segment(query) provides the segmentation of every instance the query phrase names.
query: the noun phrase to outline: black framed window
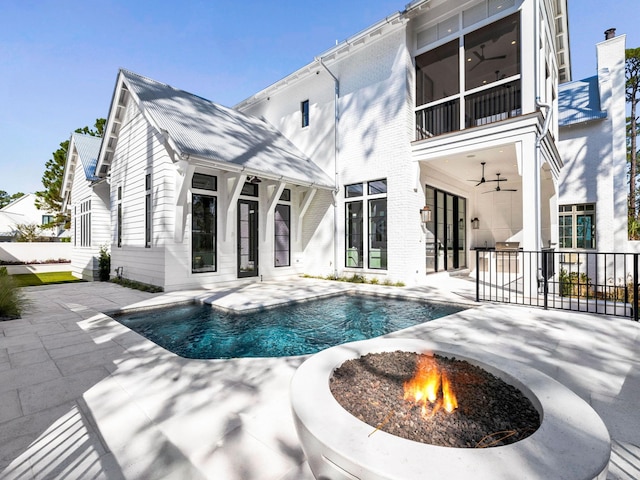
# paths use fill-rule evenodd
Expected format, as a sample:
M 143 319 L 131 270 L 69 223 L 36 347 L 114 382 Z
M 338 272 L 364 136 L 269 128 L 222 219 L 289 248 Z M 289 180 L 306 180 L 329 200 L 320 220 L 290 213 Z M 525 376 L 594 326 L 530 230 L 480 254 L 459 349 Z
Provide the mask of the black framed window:
M 374 269 L 387 269 L 387 198 L 369 199 L 369 231 L 368 267 Z
M 242 189 L 241 194 L 241 195 L 246 196 L 254 197 L 258 197 L 259 192 L 258 185 L 257 183 L 253 183 L 245 182 Z
M 116 231 L 117 241 L 117 247 L 122 247 L 123 219 L 122 196 L 122 187 L 118 185 L 117 194 L 117 224 L 116 228 L 117 232 Z
M 274 232 L 275 236 L 274 241 L 274 248 L 275 266 L 277 267 L 290 266 L 290 210 L 290 206 L 285 204 L 277 204 L 275 209 L 274 218 Z
M 345 185 L 345 197 L 348 198 L 359 197 L 363 195 L 363 186 L 362 182 L 357 184 Z
M 152 185 L 151 174 L 146 174 L 145 177 L 145 248 L 150 248 L 152 240 L 152 198 L 151 194 L 152 190 Z
M 192 273 L 216 272 L 217 211 L 216 206 L 217 197 L 198 194 L 192 194 Z
M 217 177 L 200 173 L 194 173 L 192 179 L 192 188 L 196 189 L 213 191 L 217 191 Z
M 346 267 L 350 267 L 363 268 L 363 201 L 353 201 L 345 203 L 346 211 L 346 224 L 345 228 L 346 254 Z
M 301 102 L 301 125 L 303 128 L 309 126 L 309 100 L 305 100 Z
M 283 201 L 291 201 L 291 190 L 286 188 L 284 189 L 283 190 L 279 200 Z

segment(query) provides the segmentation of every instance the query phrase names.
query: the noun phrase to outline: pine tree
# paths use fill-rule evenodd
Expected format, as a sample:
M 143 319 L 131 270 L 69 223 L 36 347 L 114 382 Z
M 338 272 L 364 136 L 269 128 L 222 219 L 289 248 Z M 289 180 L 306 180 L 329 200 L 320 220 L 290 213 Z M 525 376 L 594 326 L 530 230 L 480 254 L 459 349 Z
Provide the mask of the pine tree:
M 42 182 L 44 190 L 36 192 L 36 206 L 46 211 L 56 215 L 54 222 L 59 225 L 64 224 L 68 227 L 70 220 L 67 215 L 62 210 L 62 198 L 61 194 L 65 163 L 69 146 L 69 140 L 65 140 L 56 151 L 52 153 L 52 158 L 47 161 L 45 165 L 45 171 L 42 177 Z M 99 137 L 102 137 L 106 120 L 103 118 L 98 118 L 94 124 L 95 129 L 91 129 L 86 126 L 75 130 L 76 133 L 86 134 Z
M 636 191 L 637 168 L 638 150 L 637 145 L 638 127 L 637 106 L 640 101 L 640 47 L 633 49 L 626 49 L 625 77 L 626 83 L 626 102 L 630 104 L 630 115 L 628 128 L 629 150 L 628 158 L 630 163 L 629 196 L 629 218 L 636 219 L 637 213 L 636 204 L 637 206 Z

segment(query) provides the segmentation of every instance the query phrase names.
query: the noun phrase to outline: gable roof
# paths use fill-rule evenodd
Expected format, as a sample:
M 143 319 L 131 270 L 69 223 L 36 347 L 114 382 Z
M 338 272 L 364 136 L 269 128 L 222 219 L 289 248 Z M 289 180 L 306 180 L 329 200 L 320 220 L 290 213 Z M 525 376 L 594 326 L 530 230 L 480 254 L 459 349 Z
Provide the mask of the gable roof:
M 601 110 L 598 80 L 598 76 L 593 76 L 582 80 L 561 84 L 559 87 L 558 104 L 559 112 L 559 126 L 563 127 L 591 121 L 606 118 L 607 112 Z
M 62 210 L 65 210 L 69 201 L 77 162 L 80 161 L 85 177 L 88 182 L 94 182 L 100 180 L 96 173 L 97 160 L 100 149 L 102 138 L 75 132 L 70 137 L 66 160 L 64 170 L 61 190 L 62 202 Z
M 97 160 L 100 149 L 102 138 L 89 135 L 74 133 L 72 136 L 73 142 L 77 150 L 78 158 L 82 164 L 86 179 L 89 181 L 97 180 L 96 171 Z
M 121 68 L 106 131 L 113 132 L 111 115 L 115 115 L 123 85 L 138 105 L 148 122 L 164 135 L 171 146 L 182 159 L 193 158 L 211 162 L 213 166 L 224 170 L 239 171 L 269 179 L 281 179 L 296 184 L 317 186 L 321 188 L 333 188 L 333 181 L 324 171 L 267 122 L 220 105 L 198 96 L 128 71 Z M 107 144 L 112 144 L 111 139 L 105 138 L 98 160 L 99 175 L 105 175 L 102 166 L 111 163 L 104 158 L 107 151 Z

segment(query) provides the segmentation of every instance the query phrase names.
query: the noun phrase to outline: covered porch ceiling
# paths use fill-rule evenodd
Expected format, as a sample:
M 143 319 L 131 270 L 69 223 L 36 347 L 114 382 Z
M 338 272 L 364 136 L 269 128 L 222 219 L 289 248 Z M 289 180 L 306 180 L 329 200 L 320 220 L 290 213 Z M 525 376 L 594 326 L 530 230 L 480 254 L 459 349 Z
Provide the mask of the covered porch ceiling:
M 475 149 L 471 151 L 457 152 L 426 160 L 421 160 L 420 163 L 436 170 L 459 181 L 480 180 L 482 175 L 482 162 L 486 162 L 484 175 L 487 181 L 496 179 L 499 172 L 501 178 L 519 180 L 519 172 L 515 145 L 509 144 L 483 149 Z M 468 186 L 474 186 L 470 181 Z

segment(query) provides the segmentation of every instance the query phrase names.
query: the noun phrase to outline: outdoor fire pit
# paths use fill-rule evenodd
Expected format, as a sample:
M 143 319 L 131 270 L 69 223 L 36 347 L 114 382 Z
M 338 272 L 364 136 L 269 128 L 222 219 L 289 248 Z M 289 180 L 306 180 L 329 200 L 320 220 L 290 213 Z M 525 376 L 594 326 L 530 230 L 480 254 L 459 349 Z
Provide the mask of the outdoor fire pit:
M 461 346 L 411 339 L 373 339 L 334 347 L 314 355 L 298 368 L 291 383 L 291 403 L 298 435 L 314 476 L 320 480 L 387 479 L 514 479 L 605 479 L 610 455 L 610 439 L 605 426 L 596 413 L 583 400 L 561 384 L 537 370 L 485 352 L 472 352 Z M 388 354 L 394 352 L 398 355 L 431 354 L 462 361 L 482 370 L 516 390 L 534 410 L 533 415 L 540 421 L 519 440 L 511 439 L 512 443 L 471 444 L 471 448 L 450 447 L 413 440 L 389 433 L 384 428 L 386 423 L 396 422 L 392 409 L 379 421 L 368 424 L 348 412 L 331 393 L 332 376 L 346 363 L 374 354 Z M 422 400 L 422 418 L 413 421 L 434 422 L 447 410 L 454 410 L 457 406 L 436 406 L 435 395 L 433 402 Z M 440 374 L 439 398 L 444 400 L 444 375 Z M 389 389 L 387 385 L 380 385 L 374 380 L 371 388 Z M 423 365 L 416 370 L 428 371 L 433 367 Z M 374 396 L 362 401 L 378 404 Z M 398 401 L 412 401 L 405 392 L 405 398 Z M 410 387 L 413 380 L 404 383 Z M 376 361 L 385 361 L 382 356 Z

